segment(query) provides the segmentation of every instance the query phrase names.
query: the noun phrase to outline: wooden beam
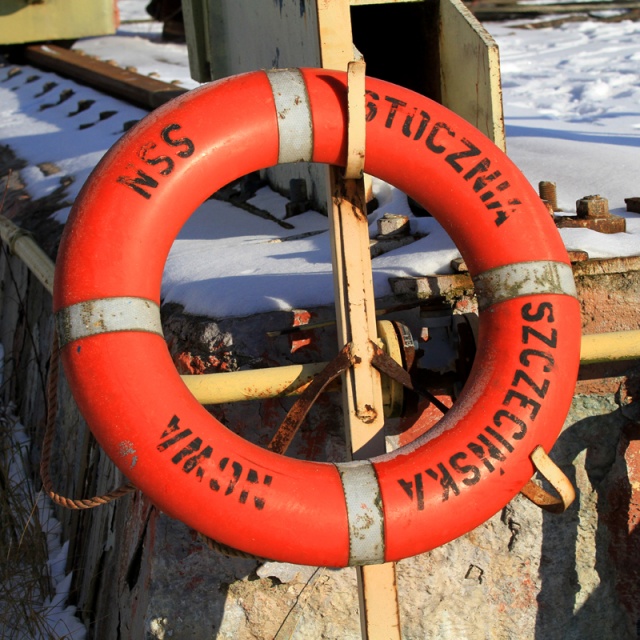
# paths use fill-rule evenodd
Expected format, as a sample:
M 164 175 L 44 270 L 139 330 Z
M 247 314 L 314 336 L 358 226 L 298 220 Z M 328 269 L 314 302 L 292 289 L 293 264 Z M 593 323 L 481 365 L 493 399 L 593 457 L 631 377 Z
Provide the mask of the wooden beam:
M 440 52 L 441 99 L 442 104 L 464 118 L 488 137 L 502 150 L 506 150 L 498 46 L 491 36 L 465 6 L 461 0 L 440 0 L 440 34 L 439 38 Z
M 62 47 L 50 44 L 28 46 L 25 51 L 26 59 L 34 64 L 54 71 L 62 75 L 87 84 L 95 88 L 124 99 L 143 108 L 152 109 L 187 91 L 186 89 L 103 62 Z
M 329 213 L 338 335 L 340 346 L 350 343 L 358 362 L 343 375 L 343 407 L 348 441 L 353 459 L 365 459 L 385 452 L 383 399 L 379 372 L 373 367 L 371 341 L 377 339 L 376 321 L 364 179 L 342 179 L 342 169 L 332 168 L 330 182 L 331 202 Z M 363 640 L 400 640 L 400 623 L 394 563 L 357 567 L 362 636 Z M 318 0 L 318 21 L 322 67 L 346 71 L 349 64 L 354 58 L 349 0 Z

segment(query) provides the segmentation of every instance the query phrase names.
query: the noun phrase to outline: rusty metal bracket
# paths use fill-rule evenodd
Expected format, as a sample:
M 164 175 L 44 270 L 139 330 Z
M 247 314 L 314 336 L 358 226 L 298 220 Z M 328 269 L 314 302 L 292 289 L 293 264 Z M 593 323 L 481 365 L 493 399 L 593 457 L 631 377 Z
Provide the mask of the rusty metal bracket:
M 536 446 L 530 457 L 536 469 L 552 486 L 557 493 L 558 497 L 552 495 L 531 480 L 525 486 L 521 491 L 524 496 L 541 508 L 552 513 L 562 513 L 570 506 L 576 497 L 575 490 L 571 482 L 563 472 L 550 458 L 542 446 Z
M 352 343 L 347 343 L 340 352 L 320 373 L 315 375 L 312 381 L 305 389 L 291 408 L 267 447 L 268 449 L 281 454 L 285 453 L 311 407 L 315 402 L 320 394 L 337 378 L 345 371 L 355 364 L 357 359 L 352 352 Z M 371 363 L 377 370 L 403 386 L 421 395 L 426 398 L 444 413 L 448 411 L 447 407 L 428 391 L 420 386 L 415 384 L 407 371 L 397 362 L 377 345 L 371 341 L 373 353 Z
M 311 407 L 328 385 L 354 364 L 354 357 L 351 350 L 352 345 L 348 342 L 333 360 L 329 362 L 322 372 L 316 375 L 291 408 L 267 447 L 270 450 L 281 454 L 285 453 Z
M 556 216 L 555 219 L 557 228 L 587 228 L 598 232 L 607 234 L 622 233 L 626 232 L 626 222 L 625 218 L 610 213 L 607 199 L 599 195 L 588 195 L 576 201 L 576 216 Z
M 450 409 L 423 387 L 415 382 L 407 371 L 380 348 L 376 344 L 372 342 L 373 357 L 371 363 L 377 370 L 401 384 L 408 389 L 413 391 L 426 398 L 444 414 Z

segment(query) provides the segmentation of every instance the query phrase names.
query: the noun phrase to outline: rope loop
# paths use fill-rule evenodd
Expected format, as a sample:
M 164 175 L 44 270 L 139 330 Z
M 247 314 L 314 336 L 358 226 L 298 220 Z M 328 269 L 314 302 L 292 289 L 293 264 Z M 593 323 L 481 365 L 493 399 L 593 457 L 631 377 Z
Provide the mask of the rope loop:
M 50 366 L 47 387 L 47 417 L 40 464 L 40 473 L 44 490 L 54 503 L 68 509 L 77 510 L 90 509 L 107 504 L 123 496 L 135 491 L 135 487 L 128 481 L 117 488 L 102 495 L 97 495 L 90 498 L 73 499 L 62 495 L 54 490 L 50 474 L 50 463 L 53 441 L 55 433 L 55 423 L 58 406 L 59 354 L 58 335 L 54 328 L 51 351 Z

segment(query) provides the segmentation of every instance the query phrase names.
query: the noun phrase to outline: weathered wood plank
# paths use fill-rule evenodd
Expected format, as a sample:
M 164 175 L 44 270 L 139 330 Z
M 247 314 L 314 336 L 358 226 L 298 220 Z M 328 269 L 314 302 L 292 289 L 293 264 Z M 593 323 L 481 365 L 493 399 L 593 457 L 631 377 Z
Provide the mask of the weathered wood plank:
M 107 92 L 114 96 L 123 98 L 139 106 L 150 109 L 155 108 L 183 93 L 186 89 L 106 63 L 52 44 L 32 45 L 26 48 L 25 55 L 30 62 L 50 69 L 58 73 L 89 84 L 93 87 Z
M 442 104 L 464 118 L 492 140 L 499 147 L 505 151 L 506 145 L 504 127 L 498 46 L 491 36 L 474 17 L 460 0 L 441 0 L 440 9 L 440 38 L 441 92 Z

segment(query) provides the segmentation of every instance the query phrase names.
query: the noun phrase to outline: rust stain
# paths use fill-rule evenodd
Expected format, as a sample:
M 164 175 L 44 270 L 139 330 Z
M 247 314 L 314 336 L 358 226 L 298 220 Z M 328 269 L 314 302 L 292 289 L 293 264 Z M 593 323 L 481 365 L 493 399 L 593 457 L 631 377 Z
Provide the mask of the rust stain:
M 298 327 L 308 325 L 312 316 L 310 312 L 306 310 L 293 310 L 293 318 L 292 327 Z M 291 337 L 291 343 L 290 352 L 294 353 L 303 348 L 312 345 L 312 337 L 308 334 L 302 338 Z
M 375 422 L 378 414 L 374 408 L 370 404 L 365 404 L 363 409 L 359 409 L 356 414 L 357 416 L 363 423 L 368 424 Z

